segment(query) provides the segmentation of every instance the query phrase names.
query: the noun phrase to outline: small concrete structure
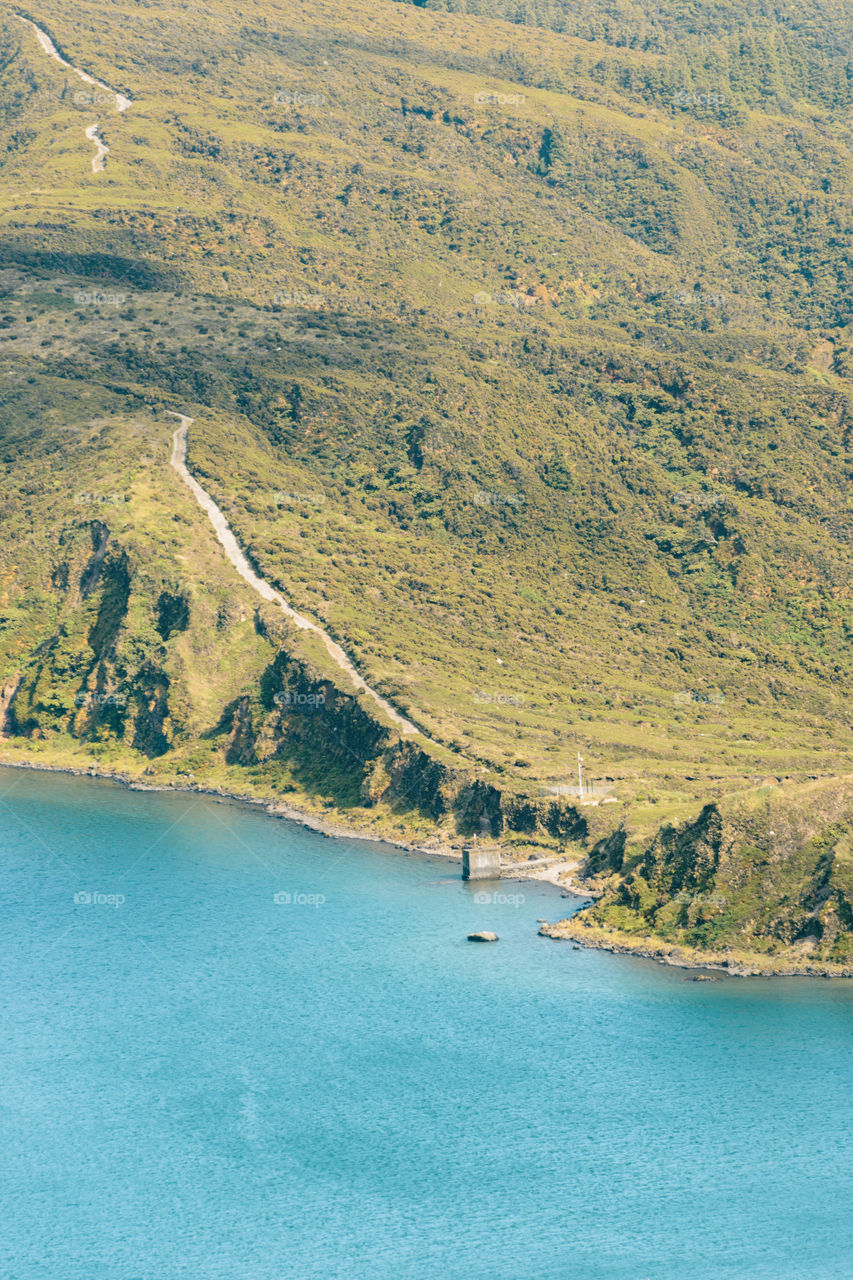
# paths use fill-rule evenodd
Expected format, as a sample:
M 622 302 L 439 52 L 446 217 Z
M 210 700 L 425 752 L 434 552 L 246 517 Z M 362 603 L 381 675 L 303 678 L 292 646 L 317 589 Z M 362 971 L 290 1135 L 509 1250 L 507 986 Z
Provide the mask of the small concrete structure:
M 500 852 L 499 848 L 464 847 L 462 851 L 462 880 L 499 879 L 501 868 Z

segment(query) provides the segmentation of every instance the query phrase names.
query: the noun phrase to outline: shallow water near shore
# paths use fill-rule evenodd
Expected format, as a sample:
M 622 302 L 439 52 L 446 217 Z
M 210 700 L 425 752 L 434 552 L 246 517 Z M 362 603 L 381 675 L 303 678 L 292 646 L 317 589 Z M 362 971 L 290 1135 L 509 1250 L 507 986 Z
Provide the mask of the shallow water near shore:
M 331 840 L 246 806 L 186 794 L 138 793 L 97 780 L 0 768 L 0 844 L 4 859 L 1 946 L 5 994 L 0 1076 L 5 1208 L 0 1273 L 21 1280 L 566 1280 L 835 1280 L 852 1274 L 853 984 L 804 979 L 692 981 L 683 971 L 537 937 L 537 918 L 558 919 L 570 904 L 542 883 L 461 884 L 458 865 L 355 840 Z M 475 946 L 464 939 L 472 930 L 493 929 L 501 942 Z

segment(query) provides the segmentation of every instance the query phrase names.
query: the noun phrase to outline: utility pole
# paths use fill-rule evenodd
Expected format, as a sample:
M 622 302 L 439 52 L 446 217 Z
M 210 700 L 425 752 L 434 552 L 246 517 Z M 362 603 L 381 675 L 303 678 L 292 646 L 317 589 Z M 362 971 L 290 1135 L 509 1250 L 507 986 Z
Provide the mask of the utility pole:
M 579 792 L 578 790 L 579 799 L 582 799 L 583 792 L 582 787 L 582 758 L 579 751 L 577 756 L 578 764 L 578 782 Z

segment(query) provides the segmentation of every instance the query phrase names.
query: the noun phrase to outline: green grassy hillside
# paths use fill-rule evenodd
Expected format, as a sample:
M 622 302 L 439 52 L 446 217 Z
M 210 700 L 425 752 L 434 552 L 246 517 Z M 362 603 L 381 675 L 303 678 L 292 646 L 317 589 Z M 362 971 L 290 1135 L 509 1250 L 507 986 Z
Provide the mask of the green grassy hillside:
M 666 826 L 648 843 L 634 842 L 621 829 L 595 845 L 585 867 L 586 878 L 602 892 L 594 907 L 561 924 L 543 928 L 549 936 L 573 938 L 613 949 L 643 949 L 677 963 L 703 961 L 734 970 L 853 973 L 853 808 L 850 779 L 812 784 L 793 797 L 769 786 L 743 801 L 705 807 L 697 818 L 678 827 Z
M 342 642 L 368 678 L 430 732 L 432 758 L 513 797 L 569 782 L 577 752 L 619 799 L 619 817 L 643 832 L 778 779 L 785 790 L 850 774 L 853 353 L 853 64 L 840 9 L 716 6 L 699 20 L 688 7 L 508 5 L 499 0 L 418 5 L 358 0 L 349 5 L 206 4 L 203 24 L 176 8 L 86 2 L 72 11 L 50 0 L 31 13 L 68 60 L 134 100 L 122 115 L 41 51 L 31 27 L 9 14 L 0 21 L 0 106 L 6 126 L 0 230 L 3 450 L 16 537 L 4 546 L 0 683 L 21 682 L 13 728 L 22 749 L 91 731 L 41 695 L 61 678 L 85 679 L 90 656 L 136 645 L 131 678 L 156 705 L 156 601 L 212 589 L 242 595 L 168 473 L 168 407 L 194 415 L 188 464 L 222 507 L 260 571 Z M 193 711 L 144 731 L 101 717 L 97 740 L 121 756 L 159 743 L 163 762 L 206 741 L 237 693 L 251 695 L 278 643 L 253 633 L 243 680 L 214 676 L 187 650 L 168 672 L 173 702 Z M 97 627 L 78 577 L 104 529 L 145 567 L 147 607 Z M 307 763 L 298 789 L 352 806 L 368 780 L 329 780 Z M 86 128 L 95 121 L 110 151 L 104 173 L 92 174 Z M 319 731 L 300 722 L 291 757 L 309 761 Z M 111 592 L 125 593 L 117 553 Z M 324 679 L 323 655 L 300 655 Z

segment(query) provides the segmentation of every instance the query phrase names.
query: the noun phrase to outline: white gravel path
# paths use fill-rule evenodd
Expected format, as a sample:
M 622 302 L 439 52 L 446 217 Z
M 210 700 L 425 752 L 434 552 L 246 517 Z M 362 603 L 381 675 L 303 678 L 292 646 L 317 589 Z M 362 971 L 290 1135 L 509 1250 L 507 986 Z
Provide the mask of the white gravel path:
M 43 51 L 62 66 L 71 70 L 86 83 L 95 89 L 100 90 L 114 98 L 117 112 L 124 112 L 133 104 L 131 99 L 116 91 L 70 63 L 60 55 L 48 34 L 40 28 L 31 20 L 19 14 L 19 18 L 32 28 Z M 98 134 L 98 121 L 85 129 L 85 137 L 96 146 L 96 154 L 92 159 L 92 171 L 97 174 L 105 169 L 105 158 L 109 153 L 109 148 Z
M 178 418 L 181 424 L 174 433 L 171 465 L 191 491 L 199 504 L 209 517 L 217 536 L 230 561 L 244 580 L 265 600 L 278 605 L 287 618 L 300 629 L 310 631 L 319 636 L 333 661 L 350 677 L 358 690 L 368 696 L 381 707 L 403 733 L 409 735 L 423 733 L 420 729 L 366 682 L 345 652 L 324 629 L 292 608 L 282 595 L 261 578 L 252 567 L 237 541 L 222 511 L 190 473 L 186 465 L 187 434 L 193 418 L 169 410 L 170 415 Z

